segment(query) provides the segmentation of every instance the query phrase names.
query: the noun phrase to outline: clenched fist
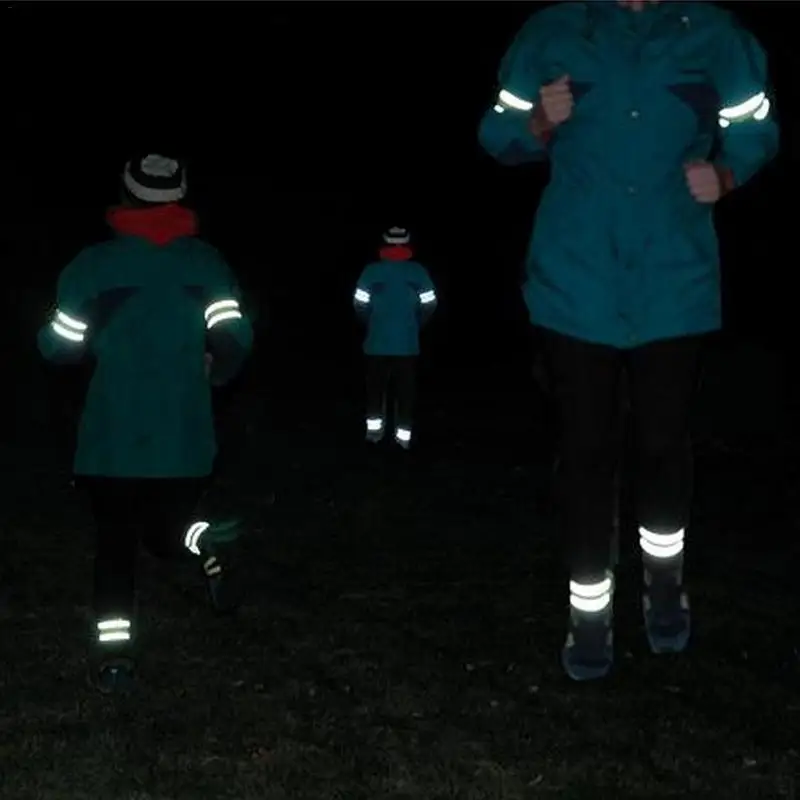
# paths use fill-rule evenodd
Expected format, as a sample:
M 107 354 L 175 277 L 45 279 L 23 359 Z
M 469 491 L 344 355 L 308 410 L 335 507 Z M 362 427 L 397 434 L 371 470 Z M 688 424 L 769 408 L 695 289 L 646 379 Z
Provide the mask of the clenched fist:
M 732 177 L 730 173 L 719 168 L 715 165 L 705 161 L 693 161 L 684 165 L 684 171 L 687 184 L 690 193 L 697 202 L 705 204 L 714 204 L 728 191 L 732 188 Z
M 539 101 L 535 109 L 531 126 L 535 136 L 545 132 L 549 132 L 569 119 L 573 113 L 574 101 L 570 86 L 570 79 L 569 75 L 564 75 L 555 81 L 542 87 L 539 92 Z

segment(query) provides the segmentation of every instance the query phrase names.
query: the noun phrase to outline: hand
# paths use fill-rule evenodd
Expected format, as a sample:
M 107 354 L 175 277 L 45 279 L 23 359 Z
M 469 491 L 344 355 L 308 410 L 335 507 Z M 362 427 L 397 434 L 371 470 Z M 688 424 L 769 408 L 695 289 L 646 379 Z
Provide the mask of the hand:
M 693 161 L 684 165 L 684 171 L 689 192 L 697 202 L 705 204 L 714 204 L 732 187 L 730 174 L 722 170 L 715 165 L 705 161 Z
M 204 360 L 205 368 L 205 372 L 206 378 L 210 378 L 211 369 L 213 364 L 213 356 L 209 353 L 205 353 Z
M 536 136 L 544 132 L 549 132 L 566 121 L 571 117 L 574 107 L 574 100 L 570 86 L 570 79 L 569 75 L 564 75 L 555 81 L 542 87 L 539 92 L 539 101 L 535 108 L 532 120 L 531 127 Z

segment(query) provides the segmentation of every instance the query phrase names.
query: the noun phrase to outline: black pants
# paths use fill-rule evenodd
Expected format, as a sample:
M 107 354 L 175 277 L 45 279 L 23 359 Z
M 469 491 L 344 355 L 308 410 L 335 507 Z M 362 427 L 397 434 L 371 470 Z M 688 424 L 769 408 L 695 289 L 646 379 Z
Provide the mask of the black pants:
M 556 477 L 572 577 L 584 581 L 601 580 L 610 565 L 616 503 L 616 473 L 621 457 L 620 390 L 624 376 L 630 407 L 634 448 L 632 469 L 637 524 L 659 533 L 673 532 L 687 525 L 692 492 L 693 467 L 690 434 L 691 403 L 696 388 L 703 337 L 687 337 L 661 341 L 629 350 L 594 345 L 548 331 L 542 335 L 561 424 L 559 459 Z
M 411 429 L 413 423 L 414 407 L 416 396 L 416 370 L 417 360 L 416 356 L 366 356 L 366 373 L 367 417 L 379 417 L 385 420 L 388 412 L 388 405 L 390 396 L 394 403 L 394 426 Z
M 136 563 L 140 542 L 153 555 L 162 559 L 173 559 L 185 552 L 184 536 L 207 485 L 207 479 L 121 479 L 83 476 L 77 479 L 76 485 L 87 493 L 95 523 L 96 545 L 94 576 L 94 609 L 97 617 L 120 616 L 131 619 L 134 612 Z

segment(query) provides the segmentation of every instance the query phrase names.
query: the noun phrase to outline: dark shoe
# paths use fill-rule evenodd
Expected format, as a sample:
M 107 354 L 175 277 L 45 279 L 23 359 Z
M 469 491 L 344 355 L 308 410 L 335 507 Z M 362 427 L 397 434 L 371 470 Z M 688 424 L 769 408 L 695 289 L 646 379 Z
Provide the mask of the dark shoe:
M 571 606 L 568 632 L 561 658 L 563 667 L 568 676 L 575 681 L 584 681 L 598 679 L 606 676 L 612 668 L 614 659 L 613 638 L 613 578 L 609 577 L 609 588 L 605 595 L 607 603 L 601 610 L 588 610 L 575 607 L 575 602 L 571 597 Z
M 685 528 L 672 533 L 657 533 L 644 527 L 639 528 L 642 556 L 644 587 L 642 597 L 643 615 L 648 642 L 653 653 L 677 653 L 686 649 L 690 637 L 691 621 L 688 595 L 683 586 L 683 577 Z
M 599 679 L 607 676 L 613 665 L 614 658 L 613 639 L 613 630 L 610 618 L 600 615 L 593 619 L 583 618 L 579 619 L 571 618 L 566 642 L 562 651 L 562 666 L 569 677 L 576 681 L 583 681 Z
M 645 570 L 644 577 L 645 586 L 642 597 L 643 614 L 647 638 L 651 651 L 656 654 L 677 653 L 684 651 L 688 645 L 691 632 L 691 616 L 688 594 L 680 583 L 680 573 L 668 570 Z
M 135 683 L 135 665 L 132 658 L 120 656 L 103 659 L 92 673 L 92 684 L 103 694 L 127 693 L 133 690 Z

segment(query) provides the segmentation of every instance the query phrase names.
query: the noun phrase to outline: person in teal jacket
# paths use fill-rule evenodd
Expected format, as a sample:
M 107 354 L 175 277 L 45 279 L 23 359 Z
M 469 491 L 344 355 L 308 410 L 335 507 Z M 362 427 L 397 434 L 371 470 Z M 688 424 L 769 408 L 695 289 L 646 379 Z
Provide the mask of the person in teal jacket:
M 409 233 L 405 228 L 394 227 L 384 234 L 384 244 L 380 251 L 380 260 L 367 265 L 358 280 L 353 299 L 356 311 L 367 327 L 363 348 L 366 358 L 367 407 L 366 412 L 366 440 L 371 443 L 378 443 L 383 439 L 387 423 L 387 408 L 390 387 L 394 395 L 394 441 L 407 451 L 411 446 L 416 385 L 416 363 L 420 352 L 419 329 L 432 317 L 438 302 L 435 288 L 427 270 L 413 259 Z
M 692 479 L 689 412 L 705 335 L 721 328 L 720 271 L 713 217 L 714 203 L 757 173 L 778 151 L 778 131 L 773 115 L 765 54 L 756 39 L 727 12 L 707 2 L 600 1 L 559 3 L 533 15 L 515 38 L 500 67 L 497 94 L 480 125 L 479 140 L 486 151 L 504 165 L 549 161 L 552 176 L 540 203 L 528 251 L 524 294 L 531 321 L 542 335 L 562 420 L 558 476 L 571 573 L 569 630 L 561 658 L 566 671 L 576 681 L 605 676 L 613 662 L 614 559 L 611 554 L 618 448 L 615 407 L 620 375 L 626 375 L 635 441 L 636 510 L 644 575 L 642 603 L 649 644 L 654 653 L 683 651 L 690 637 L 690 612 L 684 576 L 684 552 Z
M 232 379 L 241 368 L 252 345 L 252 327 L 242 312 L 239 288 L 231 271 L 217 250 L 198 238 L 195 214 L 180 203 L 186 191 L 185 171 L 178 161 L 154 154 L 129 162 L 123 174 L 123 204 L 109 211 L 107 220 L 115 235 L 111 240 L 83 249 L 63 271 L 58 281 L 56 305 L 38 337 L 39 350 L 48 361 L 59 363 L 93 362 L 93 372 L 80 421 L 74 465 L 76 483 L 87 491 L 95 520 L 97 538 L 94 577 L 95 641 L 101 653 L 94 677 L 102 691 L 123 688 L 133 679 L 135 624 L 135 562 L 140 539 L 156 556 L 167 557 L 185 550 L 200 559 L 214 605 L 221 611 L 229 609 L 231 592 L 219 554 L 219 543 L 228 534 L 201 518 L 194 518 L 217 454 L 210 391 Z

